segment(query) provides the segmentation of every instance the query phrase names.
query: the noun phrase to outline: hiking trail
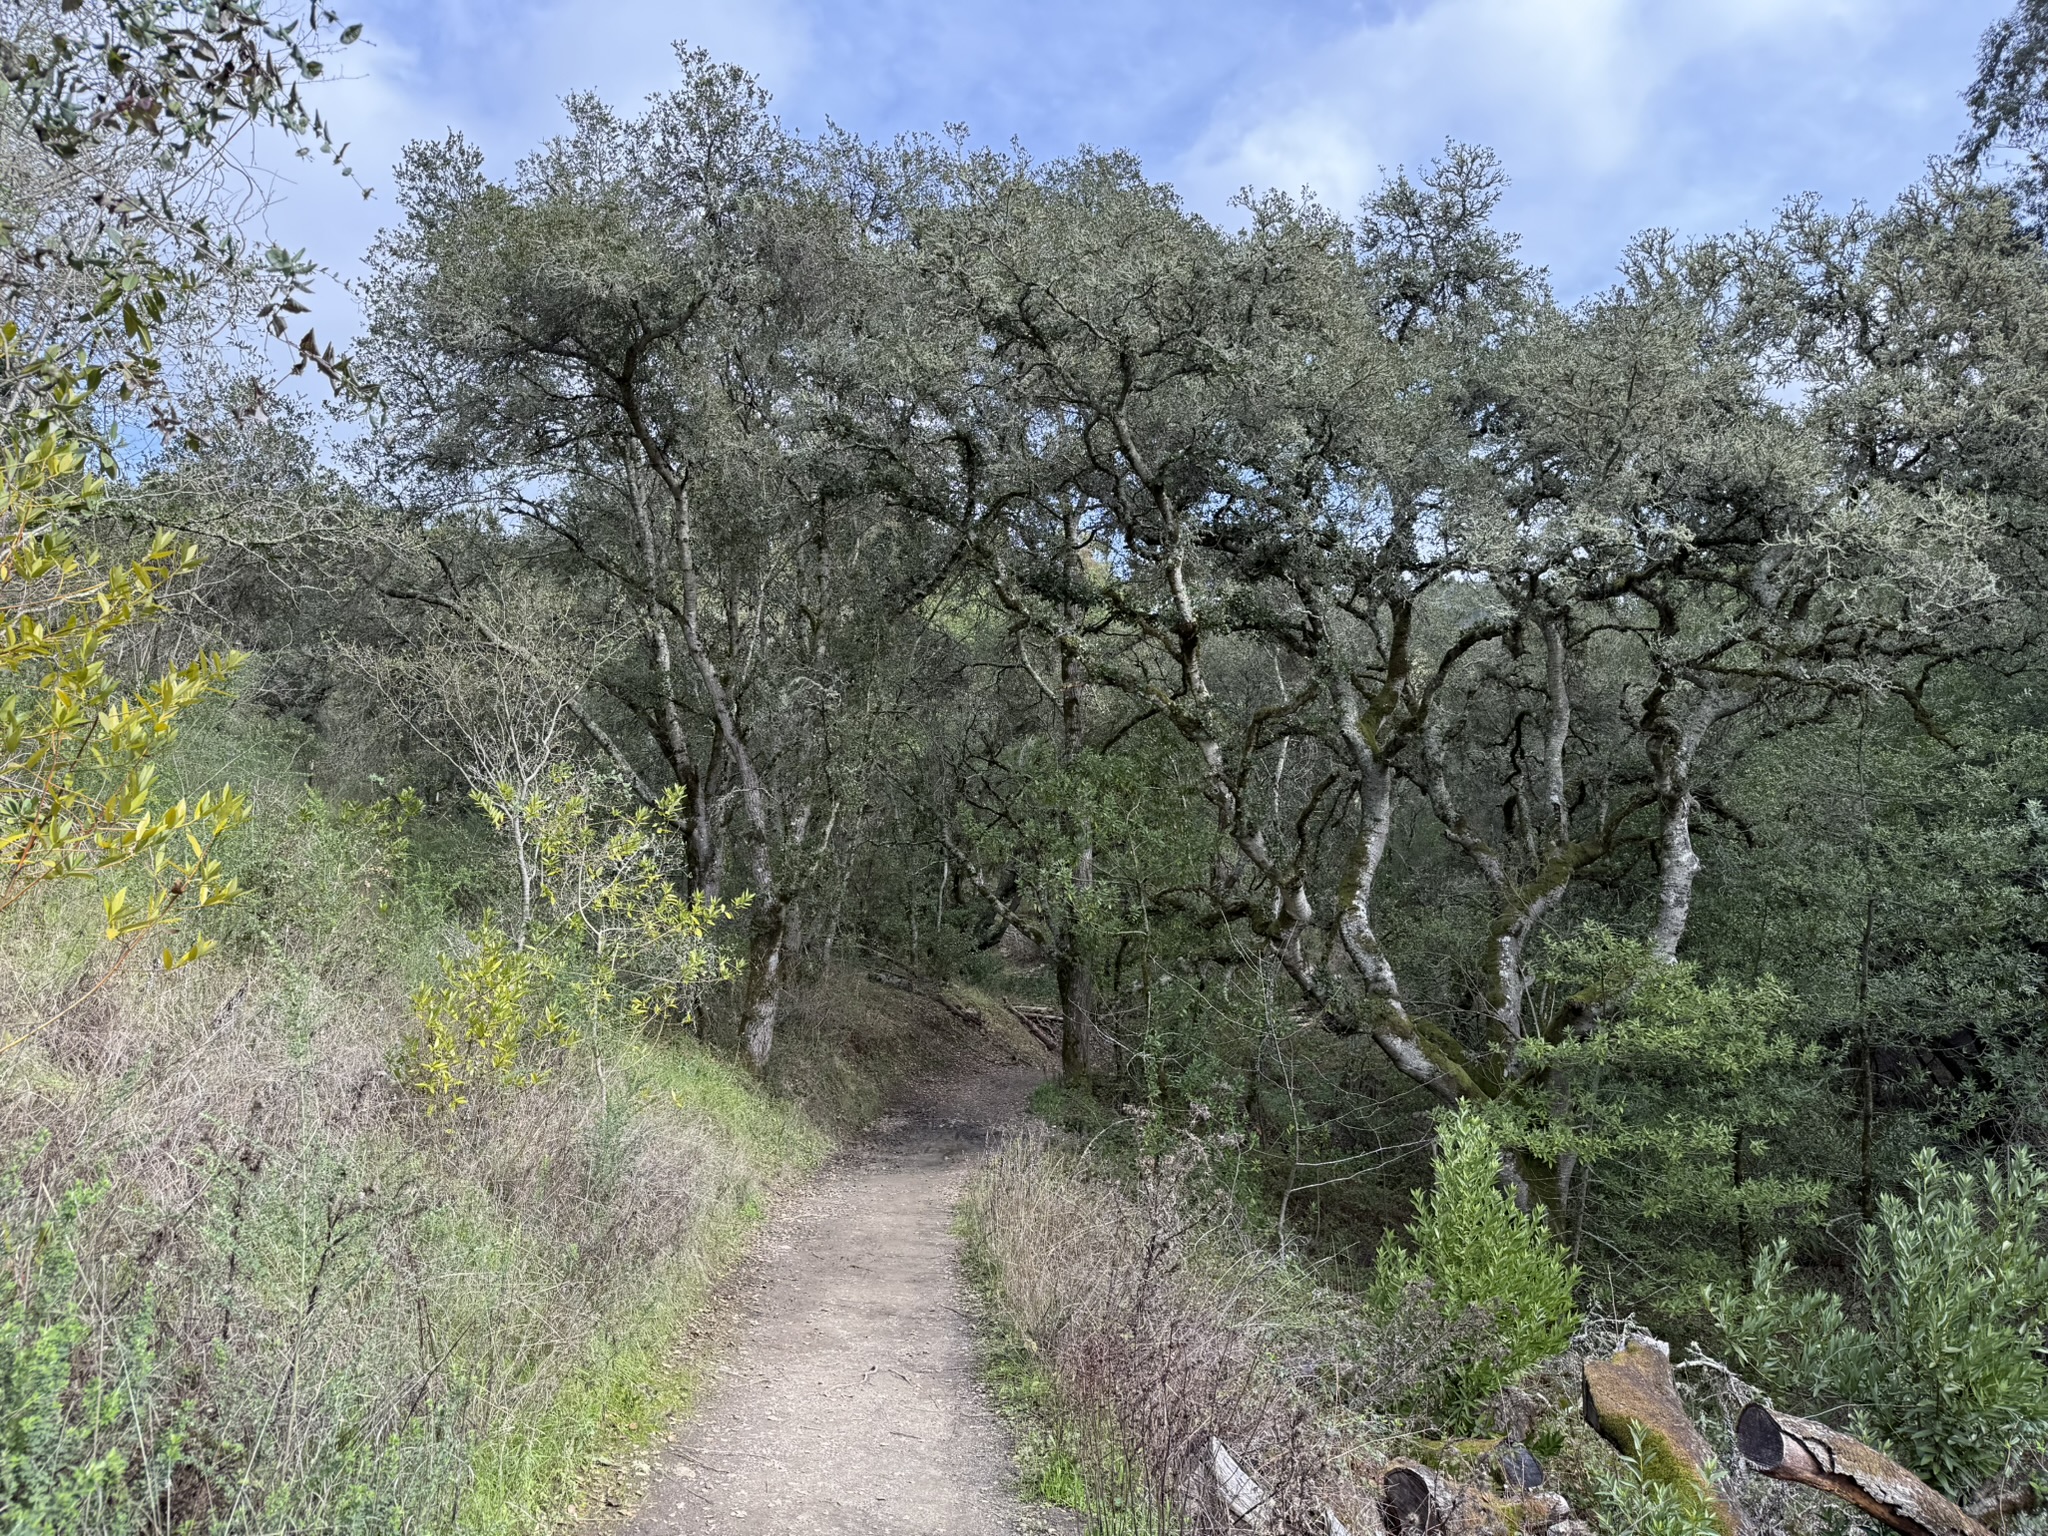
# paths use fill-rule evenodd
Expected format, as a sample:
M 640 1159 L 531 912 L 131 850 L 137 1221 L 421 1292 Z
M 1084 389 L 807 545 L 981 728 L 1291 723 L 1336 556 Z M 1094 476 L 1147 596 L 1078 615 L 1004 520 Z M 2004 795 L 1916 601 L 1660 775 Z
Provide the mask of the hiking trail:
M 1024 1504 L 1015 1494 L 1010 1442 L 978 1373 L 979 1344 L 952 1223 L 962 1186 L 995 1131 L 1022 1115 L 1031 1090 L 1046 1077 L 1038 1062 L 962 1062 L 959 1076 L 927 1082 L 769 1219 L 737 1279 L 724 1288 L 732 1338 L 691 1416 L 649 1461 L 643 1498 L 600 1528 L 621 1536 L 733 1536 L 789 1532 L 836 1536 L 1007 1536 L 1072 1529 L 1061 1512 Z

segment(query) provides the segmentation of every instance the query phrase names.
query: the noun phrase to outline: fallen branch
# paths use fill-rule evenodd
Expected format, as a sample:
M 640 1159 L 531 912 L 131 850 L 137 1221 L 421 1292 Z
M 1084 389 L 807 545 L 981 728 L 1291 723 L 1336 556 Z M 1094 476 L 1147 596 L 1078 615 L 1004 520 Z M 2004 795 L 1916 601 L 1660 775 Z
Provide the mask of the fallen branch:
M 1062 1019 L 1058 1012 L 1029 1005 L 1020 1005 L 1005 998 L 1005 1006 L 1040 1044 L 1050 1051 L 1060 1051 Z
M 958 1019 L 977 1028 L 987 1028 L 989 1021 L 981 1011 L 971 1005 L 958 1002 L 948 996 L 942 985 L 898 972 L 883 970 L 872 970 L 866 973 L 871 982 L 919 997 L 944 1009 Z
M 1758 1401 L 1745 1406 L 1736 1425 L 1737 1448 L 1745 1459 L 1767 1476 L 1826 1491 L 1903 1536 L 1991 1536 L 1987 1528 L 1905 1468 L 1866 1445 L 1823 1424 L 1777 1413 Z
M 2016 1515 L 2030 1513 L 2041 1507 L 2043 1501 L 2039 1487 L 2032 1483 L 2009 1484 L 1999 1483 L 1977 1493 L 1966 1507 L 1966 1514 L 1986 1523 L 2002 1522 Z
M 1270 1525 L 1271 1497 L 1218 1438 L 1211 1436 L 1208 1443 L 1207 1469 L 1213 1493 L 1232 1525 L 1254 1530 L 1264 1530 Z M 1348 1530 L 1333 1511 L 1325 1509 L 1323 1514 L 1328 1536 L 1349 1536 Z
M 1216 1493 L 1231 1520 L 1258 1528 L 1264 1525 L 1267 1493 L 1237 1461 L 1221 1440 L 1212 1436 L 1209 1441 L 1208 1471 Z

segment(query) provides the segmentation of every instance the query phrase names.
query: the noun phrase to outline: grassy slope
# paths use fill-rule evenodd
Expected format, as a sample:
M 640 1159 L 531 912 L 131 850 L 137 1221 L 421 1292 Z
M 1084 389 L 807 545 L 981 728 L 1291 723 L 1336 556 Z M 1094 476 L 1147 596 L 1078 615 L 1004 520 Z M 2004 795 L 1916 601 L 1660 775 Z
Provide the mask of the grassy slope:
M 410 1022 L 408 999 L 495 885 L 488 847 L 453 823 L 394 831 L 386 818 L 311 793 L 292 737 L 233 716 L 186 737 L 166 770 L 187 786 L 227 776 L 254 788 L 260 815 L 227 852 L 251 893 L 221 926 L 219 953 L 168 979 L 140 968 L 41 1028 L 92 967 L 93 891 L 65 891 L 0 928 L 0 1011 L 10 1035 L 33 1027 L 33 1039 L 0 1057 L 0 1424 L 0 1504 L 11 1504 L 9 1531 L 527 1532 L 566 1518 L 595 1459 L 630 1454 L 693 1389 L 683 1344 L 717 1274 L 775 1189 L 816 1166 L 839 1128 L 873 1112 L 887 1078 L 916 1059 L 915 1029 L 873 1000 L 831 1030 L 797 1028 L 781 1074 L 800 1097 L 767 1091 L 725 1057 L 691 1041 L 599 1026 L 538 1088 L 483 1094 L 457 1119 L 426 1119 L 391 1065 Z

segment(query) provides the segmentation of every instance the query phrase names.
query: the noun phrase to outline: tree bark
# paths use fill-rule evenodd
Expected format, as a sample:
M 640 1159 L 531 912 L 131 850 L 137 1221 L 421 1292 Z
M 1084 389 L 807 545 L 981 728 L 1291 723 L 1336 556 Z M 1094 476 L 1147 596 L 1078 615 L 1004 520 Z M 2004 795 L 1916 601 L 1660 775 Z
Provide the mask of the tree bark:
M 1825 1425 L 1773 1411 L 1758 1401 L 1745 1406 L 1737 1422 L 1736 1441 L 1741 1455 L 1766 1476 L 1826 1491 L 1903 1536 L 1992 1536 L 1987 1528 L 1908 1470 L 1864 1444 Z
M 702 624 L 700 584 L 696 570 L 689 488 L 659 457 L 653 443 L 642 440 L 652 468 L 667 489 L 675 512 L 671 535 L 676 559 L 674 592 L 669 590 L 668 551 L 657 538 L 639 476 L 627 477 L 655 602 L 678 618 L 685 648 L 695 667 L 717 727 L 719 738 L 738 778 L 753 899 L 742 1028 L 750 1061 L 763 1067 L 772 1048 L 779 998 L 785 915 L 771 851 L 774 841 L 766 788 L 738 722 L 734 698 L 710 652 Z
M 1659 815 L 1658 854 L 1658 908 L 1649 943 L 1650 951 L 1667 962 L 1674 960 L 1689 922 L 1691 897 L 1701 865 L 1692 840 L 1691 818 L 1697 805 L 1690 774 L 1697 752 L 1714 724 L 1739 710 L 1739 702 L 1715 691 L 1705 694 L 1683 719 L 1674 718 L 1669 708 L 1670 694 L 1678 680 L 1667 676 L 1645 704 L 1643 729 L 1647 740 Z
M 1061 1027 L 1060 1046 L 1063 1075 L 1072 1082 L 1086 1076 L 1094 1066 L 1094 982 L 1092 968 L 1085 956 L 1076 953 L 1070 936 L 1062 935 L 1066 941 L 1058 949 L 1055 959 L 1055 970 L 1061 1006 Z
M 747 1058 L 756 1071 L 764 1069 L 771 1054 L 779 1011 L 780 991 L 785 950 L 784 939 L 789 913 L 780 903 L 755 903 L 743 989 L 742 1032 Z
M 1588 1360 L 1584 1368 L 1584 1415 L 1588 1423 L 1635 1462 L 1641 1474 L 1673 1488 L 1711 1518 L 1725 1536 L 1745 1536 L 1747 1525 L 1741 1512 L 1711 1481 L 1706 1470 L 1713 1451 L 1690 1419 L 1676 1391 L 1667 1347 L 1655 1340 L 1633 1340 L 1607 1360 Z
M 1056 967 L 1062 1010 L 1062 1071 L 1069 1082 L 1084 1077 L 1095 1068 L 1094 980 L 1088 935 L 1083 931 L 1082 910 L 1094 885 L 1093 825 L 1087 816 L 1076 811 L 1071 798 L 1061 809 L 1063 829 L 1075 848 L 1072 876 L 1074 897 L 1057 929 L 1058 948 Z M 1080 631 L 1086 612 L 1071 596 L 1062 603 L 1060 631 L 1056 638 L 1058 665 L 1059 763 L 1070 776 L 1086 753 L 1086 681 Z M 1075 503 L 1068 501 L 1063 524 L 1064 557 L 1070 594 L 1085 590 L 1084 552 L 1087 540 Z

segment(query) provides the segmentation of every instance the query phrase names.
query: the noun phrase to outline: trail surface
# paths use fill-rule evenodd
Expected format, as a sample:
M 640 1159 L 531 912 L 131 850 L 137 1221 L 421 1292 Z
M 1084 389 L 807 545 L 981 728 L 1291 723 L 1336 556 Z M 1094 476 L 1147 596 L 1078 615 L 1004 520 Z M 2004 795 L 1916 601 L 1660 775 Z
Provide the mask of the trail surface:
M 815 1187 L 772 1218 L 733 1298 L 745 1319 L 714 1387 L 679 1436 L 654 1463 L 644 1502 L 618 1529 L 626 1536 L 734 1536 L 784 1532 L 844 1536 L 1005 1536 L 1048 1529 L 1043 1511 L 1029 1512 L 1012 1494 L 1009 1446 L 977 1375 L 977 1350 L 951 1222 L 962 1183 L 995 1129 L 1018 1115 L 1043 1074 L 1035 1065 L 978 1064 L 963 1077 L 929 1086 L 825 1172 Z

